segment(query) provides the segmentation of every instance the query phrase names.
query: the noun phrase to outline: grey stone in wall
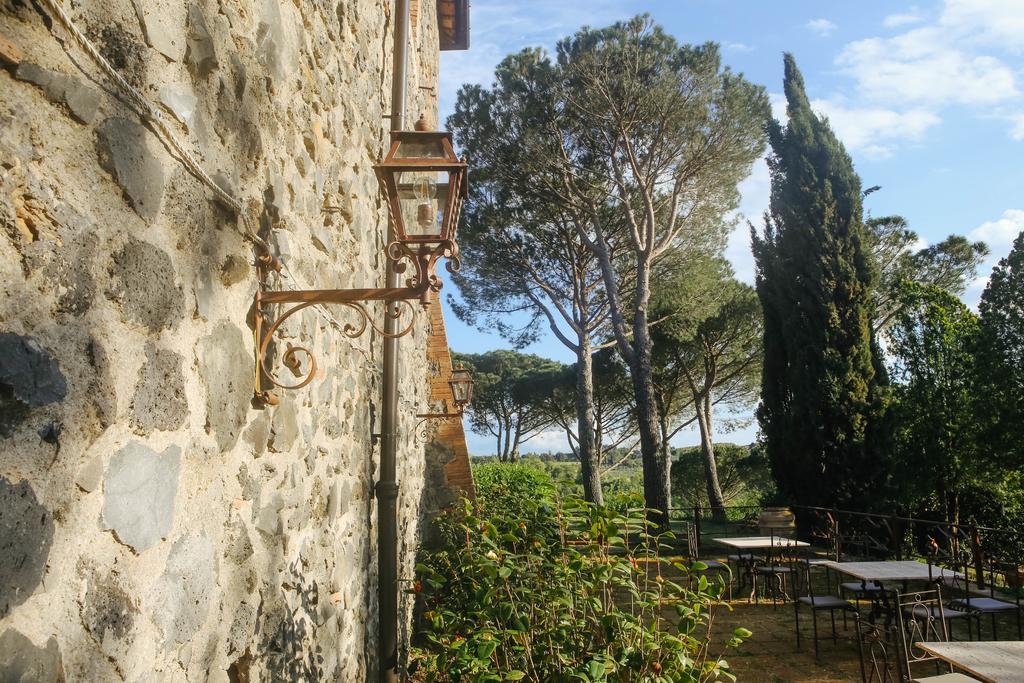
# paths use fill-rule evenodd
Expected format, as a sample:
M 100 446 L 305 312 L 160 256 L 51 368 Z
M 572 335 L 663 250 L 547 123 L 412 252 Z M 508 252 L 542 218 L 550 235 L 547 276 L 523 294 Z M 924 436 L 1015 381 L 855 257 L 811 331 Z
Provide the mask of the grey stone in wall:
M 111 273 L 117 280 L 117 287 L 112 293 L 115 298 L 121 301 L 124 312 L 128 319 L 141 324 L 153 332 L 173 326 L 183 315 L 182 291 L 175 282 L 175 272 L 168 254 L 154 245 L 130 237 L 119 252 L 114 255 Z
M 75 478 L 75 482 L 84 492 L 91 492 L 99 488 L 103 475 L 103 460 L 101 456 L 96 455 L 80 468 Z
M 102 344 L 97 339 L 91 339 L 86 348 L 87 359 L 94 372 L 88 391 L 89 400 L 101 425 L 106 428 L 113 423 L 117 414 L 117 393 L 111 377 L 110 361 Z
M 184 391 L 184 380 L 182 372 L 182 359 L 180 355 L 170 350 L 158 349 L 153 342 L 148 342 L 146 348 L 146 360 L 140 370 L 131 407 L 132 415 L 131 420 L 136 432 L 144 435 L 156 430 L 170 431 L 179 428 L 183 423 L 188 411 L 187 400 Z
M 15 484 L 0 476 L 0 618 L 4 617 L 15 607 L 25 602 L 33 593 L 42 580 L 53 539 L 54 528 L 52 516 L 46 508 L 37 501 L 35 491 L 29 483 L 23 480 Z
M 147 43 L 170 60 L 179 62 L 183 59 L 186 48 L 185 27 L 183 19 L 184 9 L 180 3 L 174 1 L 132 0 L 133 4 Z
M 14 683 L 64 683 L 64 675 L 60 650 L 57 640 L 51 636 L 47 641 L 45 647 L 37 647 L 25 636 L 13 628 L 7 628 L 0 637 L 0 681 Z
M 254 633 L 257 615 L 256 607 L 243 601 L 235 611 L 227 636 L 227 650 L 229 654 L 246 651 L 249 641 Z
M 10 398 L 30 407 L 36 407 L 63 400 L 67 393 L 67 384 L 56 360 L 32 337 L 8 333 L 0 333 L 0 389 L 8 393 Z
M 294 401 L 284 401 L 275 409 L 271 425 L 271 433 L 269 444 L 272 451 L 279 452 L 287 452 L 292 448 L 298 436 L 297 410 Z
M 31 272 L 38 272 L 59 295 L 54 310 L 57 315 L 79 317 L 91 308 L 97 286 L 91 271 L 93 260 L 98 251 L 98 241 L 95 234 L 72 233 L 63 235 L 61 240 L 37 240 L 25 246 L 23 253 L 25 268 Z M 94 228 L 87 219 L 69 210 L 73 217 L 69 220 L 76 230 L 89 230 Z
M 108 656 L 115 659 L 123 657 L 134 638 L 138 609 L 131 594 L 118 577 L 111 573 L 101 575 L 95 571 L 88 571 L 84 581 L 85 587 L 80 602 L 80 618 L 84 627 L 101 646 Z
M 0 333 L 0 436 L 6 435 L 25 418 L 29 409 L 64 400 L 67 394 L 67 383 L 55 358 L 32 337 L 9 333 Z
M 201 9 L 198 5 L 192 4 L 188 11 L 188 31 L 186 61 L 197 78 L 204 78 L 219 66 L 214 42 Z
M 206 388 L 206 431 L 214 435 L 218 446 L 222 451 L 230 449 L 237 442 L 248 413 L 252 396 L 253 383 L 251 350 L 247 346 L 240 330 L 229 322 L 221 321 L 211 334 L 201 339 L 197 346 L 198 359 Z
M 98 128 L 97 149 L 101 166 L 112 175 L 137 213 L 145 220 L 151 221 L 157 217 L 164 191 L 165 179 L 162 165 L 152 153 L 148 144 L 149 135 L 147 129 L 135 121 L 115 117 L 106 119 Z
M 138 553 L 155 545 L 168 534 L 172 526 L 179 475 L 181 451 L 177 446 L 170 446 L 161 455 L 139 442 L 129 442 L 110 459 L 104 481 L 103 520 L 107 528 L 114 531 L 119 541 L 130 546 Z
M 168 557 L 164 572 L 154 588 L 152 617 L 161 629 L 167 641 L 181 643 L 188 642 L 204 623 L 210 610 L 213 591 L 217 571 L 213 545 L 206 536 L 185 536 L 174 542 Z
M 79 79 L 68 74 L 52 71 L 28 62 L 21 62 L 15 71 L 15 77 L 20 80 L 31 83 L 41 88 L 52 102 L 65 104 L 75 119 L 83 123 L 90 123 L 94 119 L 100 105 L 100 95 L 98 91 L 86 85 Z

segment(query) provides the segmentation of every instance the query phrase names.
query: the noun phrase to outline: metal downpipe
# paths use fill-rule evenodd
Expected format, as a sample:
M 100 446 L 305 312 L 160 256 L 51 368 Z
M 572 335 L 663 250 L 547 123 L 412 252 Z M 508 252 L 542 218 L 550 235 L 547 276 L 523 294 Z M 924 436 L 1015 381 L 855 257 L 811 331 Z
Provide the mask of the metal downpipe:
M 398 338 L 385 335 L 383 342 L 383 359 L 380 468 L 375 488 L 378 505 L 378 606 L 379 613 L 378 650 L 379 682 L 384 683 L 398 683 L 398 583 L 397 474 Z M 396 0 L 393 58 L 391 131 L 402 130 L 406 116 L 406 93 L 409 27 L 409 0 Z M 391 260 L 387 259 L 386 287 L 401 287 L 400 275 L 395 272 Z M 398 332 L 398 320 L 391 316 L 385 316 L 385 332 L 390 336 Z M 395 239 L 395 228 L 389 220 L 388 231 L 388 244 Z

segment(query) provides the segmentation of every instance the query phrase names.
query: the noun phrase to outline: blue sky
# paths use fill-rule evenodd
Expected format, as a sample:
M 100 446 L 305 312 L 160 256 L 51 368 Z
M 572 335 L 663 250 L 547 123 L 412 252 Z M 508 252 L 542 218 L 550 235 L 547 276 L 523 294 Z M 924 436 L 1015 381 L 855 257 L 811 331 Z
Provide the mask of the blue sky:
M 459 86 L 467 82 L 490 84 L 494 66 L 506 55 L 531 45 L 552 48 L 557 40 L 585 24 L 600 27 L 645 11 L 682 43 L 718 42 L 726 64 L 767 89 L 777 110 L 782 110 L 782 52 L 793 52 L 802 71 L 814 106 L 828 117 L 853 157 L 865 186 L 880 185 L 883 190 L 870 196 L 866 208 L 875 215 L 902 214 L 925 243 L 934 243 L 954 232 L 987 241 L 993 254 L 963 298 L 975 306 L 991 266 L 1008 252 L 1013 238 L 1024 228 L 1024 0 L 976 0 L 824 2 L 803 0 L 643 0 L 474 0 L 471 9 L 471 50 L 441 53 L 441 120 L 451 112 Z M 502 338 L 463 325 L 449 308 L 446 317 L 451 347 L 468 353 L 510 347 Z M 769 184 L 765 165 L 758 164 L 743 185 L 742 214 L 757 221 L 767 203 Z M 753 281 L 752 259 L 745 228 L 733 234 L 727 253 L 740 279 Z M 569 362 L 572 356 L 550 335 L 526 351 Z M 524 449 L 544 451 L 564 448 L 559 433 L 535 437 Z M 719 441 L 749 442 L 757 431 L 753 424 L 717 436 Z M 470 435 L 470 449 L 475 455 L 491 452 L 490 439 Z M 676 445 L 697 443 L 695 432 L 677 436 Z M 458 295 L 452 285 L 444 293 Z

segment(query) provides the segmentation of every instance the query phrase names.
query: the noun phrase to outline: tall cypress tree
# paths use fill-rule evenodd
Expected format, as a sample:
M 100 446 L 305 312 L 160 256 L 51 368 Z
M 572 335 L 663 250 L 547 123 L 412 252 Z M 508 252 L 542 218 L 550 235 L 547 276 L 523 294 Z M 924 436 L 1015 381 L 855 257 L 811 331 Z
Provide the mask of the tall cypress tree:
M 788 121 L 785 127 L 775 121 L 769 122 L 771 199 L 762 234 L 752 229 L 753 250 L 757 267 L 757 289 L 764 313 L 764 368 L 758 417 L 775 479 L 782 494 L 793 504 L 862 506 L 881 476 L 870 442 L 882 410 L 871 326 L 871 268 L 862 216 L 861 185 L 850 158 L 825 119 L 812 112 L 801 75 L 791 54 L 784 58 Z

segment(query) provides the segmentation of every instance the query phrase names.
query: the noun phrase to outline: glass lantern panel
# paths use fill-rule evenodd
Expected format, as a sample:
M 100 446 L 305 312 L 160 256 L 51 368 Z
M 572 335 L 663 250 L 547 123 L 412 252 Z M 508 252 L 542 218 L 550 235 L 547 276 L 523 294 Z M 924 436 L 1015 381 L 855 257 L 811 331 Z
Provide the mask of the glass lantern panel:
M 415 137 L 400 140 L 399 145 L 394 155 L 394 159 L 408 159 L 412 158 L 435 159 L 446 159 L 446 154 L 441 139 L 435 136 L 425 137 L 426 138 Z
M 450 383 L 452 389 L 454 402 L 460 405 L 465 405 L 470 401 L 472 393 L 473 381 L 471 373 L 467 370 L 461 369 L 457 369 L 452 372 Z
M 396 173 L 396 182 L 404 227 L 407 237 L 434 240 L 442 239 L 443 220 L 448 196 L 448 173 L 435 171 L 404 171 Z

